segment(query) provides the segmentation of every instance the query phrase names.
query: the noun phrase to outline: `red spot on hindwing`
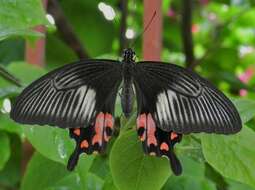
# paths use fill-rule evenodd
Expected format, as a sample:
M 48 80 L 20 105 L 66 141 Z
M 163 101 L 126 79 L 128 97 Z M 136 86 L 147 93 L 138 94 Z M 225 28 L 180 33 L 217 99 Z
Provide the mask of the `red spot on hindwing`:
M 94 126 L 95 134 L 92 140 L 92 145 L 95 145 L 97 143 L 100 145 L 102 145 L 103 136 L 104 120 L 104 115 L 101 111 L 96 117 L 95 124 Z
M 80 136 L 80 129 L 78 128 L 76 129 L 74 129 L 73 133 L 78 136 Z
M 105 115 L 105 122 L 104 126 L 107 127 L 113 128 L 114 122 L 113 116 L 111 114 L 107 113 Z
M 170 135 L 170 140 L 173 140 L 177 138 L 178 136 L 178 134 L 174 132 L 171 132 Z
M 161 143 L 160 148 L 160 150 L 165 151 L 169 151 L 169 147 L 167 143 L 166 142 L 162 142 L 164 143 Z
M 147 142 L 148 146 L 153 145 L 157 146 L 157 140 L 155 135 L 156 133 L 156 125 L 153 119 L 151 114 L 149 113 L 147 116 Z
M 89 146 L 89 144 L 87 140 L 83 140 L 80 145 L 81 148 L 88 148 Z
M 112 115 L 108 113 L 103 114 L 105 113 L 100 112 L 97 116 L 95 122 L 94 129 L 95 127 L 95 134 L 92 140 L 92 145 L 96 145 L 94 144 L 98 143 L 100 147 L 104 143 L 109 141 L 111 137 L 111 134 L 107 134 L 107 130 L 109 131 L 113 131 L 114 120 Z
M 138 131 L 142 131 L 139 135 L 141 141 L 144 141 L 146 138 L 146 133 L 145 135 L 146 131 L 146 129 L 147 125 L 146 127 L 147 120 L 146 122 L 147 118 L 146 120 L 146 114 L 141 114 L 137 119 L 137 129 Z

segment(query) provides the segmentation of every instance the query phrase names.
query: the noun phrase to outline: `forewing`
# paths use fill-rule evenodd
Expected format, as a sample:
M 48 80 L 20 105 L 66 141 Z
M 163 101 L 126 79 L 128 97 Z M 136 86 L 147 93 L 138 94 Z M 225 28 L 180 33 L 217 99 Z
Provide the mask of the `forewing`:
M 114 109 L 114 102 L 121 79 L 121 66 L 118 61 L 104 60 L 86 60 L 67 65 L 51 72 L 42 77 L 31 84 L 18 96 L 15 103 L 12 108 L 11 114 L 11 118 L 20 123 L 29 124 L 37 124 L 42 125 L 46 124 L 66 128 L 84 127 L 90 124 L 97 113 L 101 111 L 105 108 L 105 104 L 109 105 L 109 101 L 112 105 L 111 109 Z
M 144 108 L 148 107 L 147 113 L 148 112 L 152 113 L 158 127 L 165 131 L 174 131 L 178 133 L 204 132 L 229 134 L 238 132 L 241 128 L 241 119 L 236 109 L 232 103 L 223 93 L 218 90 L 209 82 L 193 72 L 178 66 L 171 64 L 166 64 L 159 62 L 139 62 L 134 69 L 134 80 L 138 101 L 138 114 Z

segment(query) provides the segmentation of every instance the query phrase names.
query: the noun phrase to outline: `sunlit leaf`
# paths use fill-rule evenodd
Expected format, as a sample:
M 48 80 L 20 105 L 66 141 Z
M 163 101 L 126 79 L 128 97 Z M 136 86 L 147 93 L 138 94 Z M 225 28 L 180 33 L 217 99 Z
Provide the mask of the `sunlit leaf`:
M 164 158 L 158 158 L 150 156 L 146 156 L 142 151 L 142 146 L 137 137 L 136 132 L 132 130 L 125 133 L 118 138 L 113 147 L 111 152 L 110 159 L 110 166 L 114 182 L 117 187 L 122 190 L 153 190 L 160 189 L 167 179 L 171 173 L 168 160 Z
M 205 134 L 201 135 L 202 146 L 204 155 L 208 163 L 212 166 L 221 174 L 226 177 L 248 184 L 255 187 L 255 161 L 254 163 L 255 157 L 255 150 L 253 146 L 252 146 L 255 142 L 255 132 L 247 127 L 243 127 L 243 129 L 238 134 L 234 135 L 224 136 L 226 135 L 221 135 Z
M 8 135 L 5 133 L 0 131 L 0 148 L 1 146 L 0 151 L 0 169 L 1 171 L 10 157 L 10 141 Z
M 0 1 L 0 40 L 10 37 L 15 36 L 21 36 L 25 37 L 30 36 L 41 36 L 40 34 L 31 30 L 32 27 L 42 24 L 47 25 L 48 23 L 40 0 L 10 0 L 6 1 Z
M 60 180 L 69 175 L 70 175 L 70 171 L 69 173 L 64 166 L 56 162 L 47 159 L 38 153 L 35 153 L 29 163 L 24 177 L 22 182 L 21 189 L 22 190 L 33 190 L 35 189 L 40 190 L 44 190 L 49 187 L 53 186 L 55 184 Z

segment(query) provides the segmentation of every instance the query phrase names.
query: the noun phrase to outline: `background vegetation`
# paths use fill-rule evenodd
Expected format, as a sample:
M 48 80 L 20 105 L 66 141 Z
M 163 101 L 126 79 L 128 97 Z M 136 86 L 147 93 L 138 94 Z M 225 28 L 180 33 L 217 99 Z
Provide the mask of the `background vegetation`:
M 182 176 L 178 177 L 173 176 L 169 169 L 168 161 L 164 158 L 157 158 L 146 156 L 142 153 L 141 145 L 137 138 L 134 128 L 135 115 L 128 121 L 121 117 L 119 133 L 111 142 L 106 156 L 81 156 L 79 164 L 75 171 L 70 173 L 65 169 L 68 158 L 74 148 L 74 142 L 68 136 L 68 131 L 56 128 L 33 126 L 22 126 L 9 119 L 10 103 L 25 86 L 48 71 L 81 58 L 88 57 L 96 58 L 101 57 L 118 59 L 121 48 L 126 46 L 130 40 L 123 38 L 123 34 L 131 38 L 133 33 L 137 36 L 142 30 L 143 2 L 130 0 L 127 6 L 121 6 L 123 1 L 115 0 L 109 0 L 101 3 L 97 0 L 91 1 L 80 0 L 76 1 L 60 0 L 59 4 L 54 1 L 49 1 L 49 13 L 55 17 L 55 25 L 50 16 L 46 14 L 40 0 L 0 0 L 0 109 L 0 189 L 7 190 L 11 189 L 32 190 L 70 190 L 74 189 L 103 190 L 180 190 L 213 190 L 217 189 L 228 190 L 250 190 L 255 189 L 255 125 L 254 121 L 255 109 L 255 64 L 255 0 L 194 0 L 191 7 L 186 7 L 193 12 L 191 30 L 193 38 L 193 44 L 184 45 L 191 54 L 183 53 L 183 37 L 189 36 L 189 32 L 182 27 L 184 6 L 180 0 L 163 0 L 162 11 L 164 23 L 162 33 L 163 39 L 162 60 L 184 66 L 192 67 L 203 76 L 207 78 L 232 99 L 240 112 L 244 126 L 242 132 L 232 136 L 197 134 L 188 135 L 184 137 L 182 143 L 176 146 L 176 151 L 183 164 L 184 171 Z M 31 58 L 23 55 L 29 55 L 28 42 L 33 43 L 44 35 L 31 29 L 38 25 L 45 25 L 47 32 L 45 36 L 46 44 L 45 63 L 44 68 L 27 63 Z M 138 59 L 142 60 L 141 37 L 135 45 L 135 49 Z M 117 100 L 116 111 L 116 117 L 121 115 L 119 100 Z M 125 28 L 122 20 L 124 11 L 128 11 Z M 30 159 L 29 143 L 33 146 L 33 155 Z M 189 55 L 189 60 L 185 59 Z

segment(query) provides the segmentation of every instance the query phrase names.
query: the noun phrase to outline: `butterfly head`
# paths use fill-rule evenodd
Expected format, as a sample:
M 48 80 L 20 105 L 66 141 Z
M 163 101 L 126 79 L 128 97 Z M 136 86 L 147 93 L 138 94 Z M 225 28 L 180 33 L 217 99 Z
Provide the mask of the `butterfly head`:
M 135 52 L 130 48 L 128 48 L 124 50 L 123 55 L 123 61 L 128 62 L 134 62 L 135 60 Z

